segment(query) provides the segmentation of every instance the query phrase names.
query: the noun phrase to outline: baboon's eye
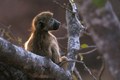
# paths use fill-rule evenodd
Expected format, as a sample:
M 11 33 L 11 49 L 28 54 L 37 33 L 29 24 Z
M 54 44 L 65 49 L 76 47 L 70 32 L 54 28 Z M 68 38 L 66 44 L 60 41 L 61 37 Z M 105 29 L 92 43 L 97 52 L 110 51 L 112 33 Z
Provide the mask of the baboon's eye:
M 51 18 L 48 23 L 49 26 L 53 26 L 54 22 L 54 20 L 55 19 Z
M 37 29 L 43 29 L 44 27 L 44 23 L 40 21 L 39 21 L 37 25 Z
M 38 26 L 43 26 L 44 24 L 44 23 L 40 21 L 38 24 L 40 25 Z

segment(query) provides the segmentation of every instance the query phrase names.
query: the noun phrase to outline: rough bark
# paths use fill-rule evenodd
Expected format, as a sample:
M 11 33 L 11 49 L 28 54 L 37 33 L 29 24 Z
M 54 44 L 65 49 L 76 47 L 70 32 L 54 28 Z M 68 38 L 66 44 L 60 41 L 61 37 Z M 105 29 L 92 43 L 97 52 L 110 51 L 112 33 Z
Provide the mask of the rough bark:
M 85 21 L 86 27 L 87 25 L 89 32 L 90 30 L 91 35 L 99 50 L 101 54 L 103 54 L 106 64 L 107 62 L 107 66 L 108 66 L 111 73 L 115 79 L 115 80 L 119 80 L 120 78 L 120 61 L 119 63 L 120 59 L 120 23 L 113 10 L 111 5 L 108 1 L 104 3 L 106 4 L 100 7 L 97 7 L 97 5 L 93 4 L 93 0 L 82 0 L 80 3 L 79 9 L 82 16 L 83 16 L 83 20 Z
M 17 68 L 14 67 L 1 62 L 0 63 L 0 80 L 35 80 L 33 79 L 35 78 L 31 77 Z
M 69 4 L 68 7 L 69 10 L 66 10 L 66 18 L 67 24 L 68 30 L 67 28 L 69 38 L 68 36 L 68 52 L 67 57 L 70 59 L 76 60 L 76 54 L 79 49 L 80 51 L 80 35 L 82 34 L 80 34 L 83 29 L 84 29 L 77 17 L 77 13 L 75 13 L 73 12 L 75 11 L 71 12 L 72 10 L 73 8 L 74 7 Z M 73 72 L 75 66 L 75 62 L 69 62 L 68 70 L 72 72 Z M 70 9 L 71 11 L 69 11 Z
M 70 78 L 68 74 L 61 68 L 50 60 L 44 57 L 39 56 L 30 52 L 26 51 L 20 47 L 14 45 L 7 41 L 2 38 L 0 38 L 0 61 L 13 66 L 16 67 L 21 70 L 29 74 L 33 77 L 38 77 L 39 79 L 39 77 L 42 73 L 43 72 L 47 69 L 49 69 L 51 74 L 49 75 L 51 75 L 59 80 L 70 80 Z

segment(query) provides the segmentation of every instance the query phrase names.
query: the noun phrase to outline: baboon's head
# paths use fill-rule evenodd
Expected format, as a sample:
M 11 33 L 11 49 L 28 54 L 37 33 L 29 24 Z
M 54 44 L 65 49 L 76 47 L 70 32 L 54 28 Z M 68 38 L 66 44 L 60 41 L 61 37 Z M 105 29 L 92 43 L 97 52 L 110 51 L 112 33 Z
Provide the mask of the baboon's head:
M 35 31 L 36 29 L 39 30 L 43 31 L 56 30 L 59 28 L 60 24 L 60 22 L 53 18 L 53 13 L 52 13 L 48 11 L 44 11 L 46 12 L 42 12 L 36 16 L 35 17 L 32 22 L 32 26 Z

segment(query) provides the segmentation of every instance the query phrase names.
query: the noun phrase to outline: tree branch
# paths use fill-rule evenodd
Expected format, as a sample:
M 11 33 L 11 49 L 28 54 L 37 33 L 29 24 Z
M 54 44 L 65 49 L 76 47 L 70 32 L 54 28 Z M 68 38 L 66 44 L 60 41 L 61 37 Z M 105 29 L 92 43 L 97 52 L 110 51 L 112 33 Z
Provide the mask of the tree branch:
M 115 79 L 115 80 L 119 80 L 120 78 L 120 61 L 119 63 L 120 59 L 120 23 L 114 12 L 110 3 L 106 0 L 106 2 L 103 2 L 102 5 L 96 4 L 98 3 L 93 2 L 93 0 L 82 0 L 79 7 L 80 9 L 79 8 L 81 15 L 82 15 L 85 22 L 88 27 L 92 37 L 97 46 L 99 51 L 100 51 L 104 58 L 106 63 L 107 63 L 107 67 L 108 66 L 111 73 Z
M 79 39 L 80 37 L 80 33 L 84 28 L 80 22 L 77 17 L 77 12 L 71 12 L 67 10 L 66 11 L 66 18 L 68 29 L 68 52 L 67 57 L 71 59 L 76 60 L 76 54 L 77 52 L 80 48 L 80 43 Z M 75 62 L 70 62 L 68 68 L 69 71 L 73 72 L 75 66 Z M 71 3 L 70 5 L 69 3 L 68 8 L 69 9 L 72 11 L 74 11 L 76 10 L 72 8 L 74 8 Z
M 59 80 L 71 80 L 69 75 L 61 68 L 57 65 L 51 61 L 51 60 L 44 57 L 39 56 L 30 52 L 26 51 L 20 47 L 14 45 L 7 41 L 2 38 L 0 38 L 0 61 L 5 63 L 16 67 L 20 69 L 21 70 L 26 72 L 34 77 L 39 77 L 42 72 L 43 72 L 47 69 L 49 69 L 51 73 L 51 75 Z

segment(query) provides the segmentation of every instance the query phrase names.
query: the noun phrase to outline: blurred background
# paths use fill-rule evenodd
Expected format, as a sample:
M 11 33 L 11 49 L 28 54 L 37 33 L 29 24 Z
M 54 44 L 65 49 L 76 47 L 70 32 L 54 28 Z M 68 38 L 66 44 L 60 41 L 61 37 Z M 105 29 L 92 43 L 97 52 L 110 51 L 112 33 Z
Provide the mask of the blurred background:
M 62 38 L 66 36 L 67 36 L 66 24 L 65 15 L 65 9 L 62 8 L 58 5 L 53 2 L 53 0 L 0 0 L 0 28 L 7 27 L 11 26 L 10 27 L 10 30 L 14 37 L 19 38 L 21 42 L 21 44 L 16 43 L 18 42 L 12 41 L 11 42 L 19 46 L 23 46 L 24 42 L 27 40 L 30 35 L 30 30 L 32 19 L 39 13 L 43 11 L 50 11 L 54 13 L 54 17 L 62 23 L 60 29 L 52 33 L 58 38 L 60 48 L 65 54 L 67 50 L 67 38 Z M 95 52 L 85 55 L 83 55 L 84 59 L 84 60 L 86 64 L 91 70 L 96 77 L 99 73 L 100 69 L 102 65 L 102 60 L 101 56 L 98 51 L 93 51 Z M 84 68 L 82 65 L 83 64 L 78 63 L 77 65 L 76 63 L 77 68 L 82 76 L 83 78 L 83 80 L 93 80 L 93 79 L 90 75 Z M 95 45 L 90 36 L 86 35 L 83 35 L 80 40 L 82 44 L 93 45 Z M 105 66 L 105 69 L 102 75 L 102 80 L 113 80 L 110 75 L 109 72 Z M 67 4 L 67 0 L 58 0 L 59 3 L 63 5 L 63 4 Z M 119 18 L 120 11 L 119 13 L 118 9 L 114 8 L 117 13 L 117 14 Z M 90 50 L 92 49 L 84 49 L 80 51 L 83 52 L 85 52 Z M 111 1 L 114 6 L 115 6 L 115 2 L 114 4 L 112 0 Z

